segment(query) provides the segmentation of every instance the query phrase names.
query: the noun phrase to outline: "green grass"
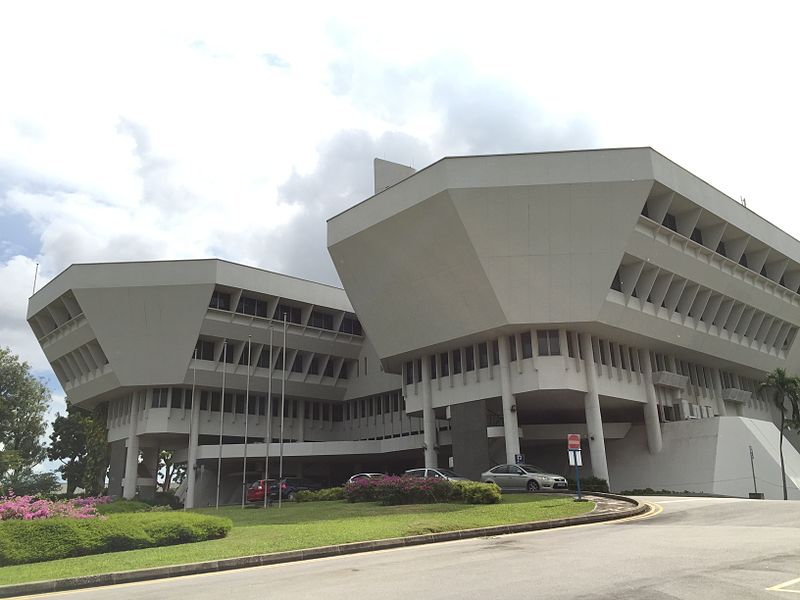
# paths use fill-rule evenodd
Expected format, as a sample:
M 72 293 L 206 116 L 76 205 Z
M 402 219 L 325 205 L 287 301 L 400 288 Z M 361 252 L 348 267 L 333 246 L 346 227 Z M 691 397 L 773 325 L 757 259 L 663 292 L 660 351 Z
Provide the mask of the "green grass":
M 487 505 L 443 504 L 385 506 L 369 503 L 348 504 L 342 501 L 298 503 L 286 503 L 280 511 L 275 507 L 265 510 L 259 507 L 238 508 L 202 509 L 195 511 L 230 518 L 235 524 L 229 535 L 223 539 L 165 547 L 143 549 L 0 568 L 0 584 L 7 584 L 55 579 L 244 556 L 359 541 L 399 537 L 427 533 L 568 517 L 586 513 L 594 507 L 593 503 L 574 503 L 572 498 L 519 494 L 504 496 L 501 504 Z

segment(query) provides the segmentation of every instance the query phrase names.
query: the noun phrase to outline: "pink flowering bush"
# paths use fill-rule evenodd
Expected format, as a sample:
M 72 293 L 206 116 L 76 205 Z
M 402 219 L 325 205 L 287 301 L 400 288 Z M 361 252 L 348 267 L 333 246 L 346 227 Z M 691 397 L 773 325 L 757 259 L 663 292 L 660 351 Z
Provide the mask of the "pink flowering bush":
M 30 496 L 15 496 L 10 490 L 6 496 L 0 496 L 0 521 L 15 520 L 28 520 L 52 518 L 56 517 L 82 519 L 98 517 L 97 506 L 111 501 L 109 496 L 79 498 L 75 499 L 54 501 Z

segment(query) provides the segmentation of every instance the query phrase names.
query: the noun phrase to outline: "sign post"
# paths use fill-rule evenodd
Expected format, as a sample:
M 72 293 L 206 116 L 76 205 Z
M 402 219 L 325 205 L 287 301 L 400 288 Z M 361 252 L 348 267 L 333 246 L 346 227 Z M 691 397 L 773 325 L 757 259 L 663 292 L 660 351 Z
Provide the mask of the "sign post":
M 581 448 L 580 441 L 580 434 L 569 434 L 567 435 L 569 462 L 570 466 L 575 466 L 577 495 L 575 501 L 583 501 L 580 486 L 580 475 L 579 468 L 582 464 Z

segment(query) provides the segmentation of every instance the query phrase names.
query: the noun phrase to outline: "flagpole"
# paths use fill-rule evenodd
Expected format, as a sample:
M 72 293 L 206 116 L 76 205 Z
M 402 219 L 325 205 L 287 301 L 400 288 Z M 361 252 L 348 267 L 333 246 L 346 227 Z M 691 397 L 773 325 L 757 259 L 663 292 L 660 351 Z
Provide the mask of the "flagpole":
M 187 496 L 184 502 L 184 511 L 187 507 L 187 503 L 189 508 L 194 508 L 194 495 L 196 483 L 196 458 L 197 444 L 193 442 L 193 437 L 199 424 L 195 424 L 195 413 L 199 412 L 199 408 L 196 404 L 195 394 L 196 388 L 196 372 L 197 348 L 195 348 L 193 355 L 193 375 L 191 397 L 191 406 L 189 430 L 189 445 L 187 459 Z
M 248 341 L 247 354 L 248 352 L 247 363 L 246 392 L 245 413 L 245 428 L 244 443 L 243 462 L 242 485 L 242 508 L 245 508 L 246 496 L 246 475 L 247 455 L 248 433 L 249 399 L 250 380 L 251 360 L 251 335 L 248 335 Z
M 266 426 L 267 430 L 265 438 L 265 463 L 264 502 L 263 507 L 267 508 L 268 498 L 269 462 L 269 451 L 271 440 L 272 412 L 272 389 L 273 367 L 273 329 L 271 323 L 269 326 L 269 355 L 268 382 L 267 413 Z
M 221 475 L 222 457 L 223 431 L 224 418 L 225 390 L 225 380 L 227 360 L 227 340 L 223 339 L 223 360 L 222 383 L 220 403 L 219 407 L 220 411 L 219 443 L 216 490 L 216 502 L 215 507 L 219 509 Z
M 280 434 L 279 447 L 279 465 L 278 494 L 279 508 L 282 508 L 282 492 L 283 470 L 284 434 L 285 408 L 286 361 L 286 346 L 287 324 L 287 315 L 284 311 L 283 318 L 283 332 L 282 371 L 281 394 Z

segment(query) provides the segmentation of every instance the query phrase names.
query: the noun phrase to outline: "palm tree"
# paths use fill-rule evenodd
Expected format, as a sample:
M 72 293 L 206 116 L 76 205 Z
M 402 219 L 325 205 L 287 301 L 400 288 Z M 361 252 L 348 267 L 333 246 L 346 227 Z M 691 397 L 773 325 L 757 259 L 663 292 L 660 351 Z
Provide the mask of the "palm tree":
M 782 480 L 784 500 L 788 500 L 783 450 L 784 433 L 786 429 L 786 400 L 790 403 L 792 411 L 791 421 L 797 423 L 800 419 L 800 378 L 789 376 L 783 368 L 778 368 L 769 373 L 759 386 L 759 391 L 771 391 L 774 403 L 781 412 L 780 435 L 780 442 L 779 446 Z

